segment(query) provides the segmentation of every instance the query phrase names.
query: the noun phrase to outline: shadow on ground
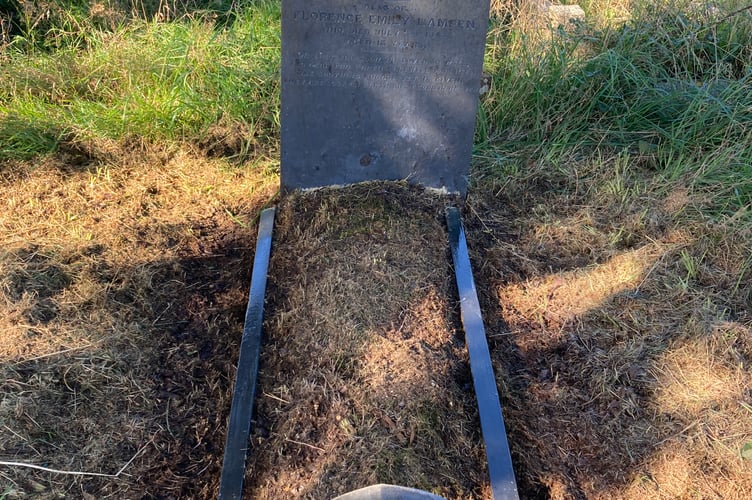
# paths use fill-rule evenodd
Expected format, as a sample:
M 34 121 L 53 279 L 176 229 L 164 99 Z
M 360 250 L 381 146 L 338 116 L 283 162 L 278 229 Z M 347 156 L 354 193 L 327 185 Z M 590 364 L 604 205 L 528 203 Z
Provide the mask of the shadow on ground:
M 738 451 L 751 439 L 752 349 L 748 291 L 738 289 L 745 271 L 743 244 L 735 252 L 705 246 L 697 231 L 674 223 L 675 215 L 656 204 L 618 216 L 585 200 L 573 200 L 569 195 L 557 195 L 555 187 L 526 185 L 527 193 L 515 198 L 478 191 L 468 205 L 469 239 L 520 487 L 525 498 L 672 498 L 700 490 L 705 497 L 742 498 L 751 480 Z M 696 271 L 689 263 L 694 258 L 698 264 Z

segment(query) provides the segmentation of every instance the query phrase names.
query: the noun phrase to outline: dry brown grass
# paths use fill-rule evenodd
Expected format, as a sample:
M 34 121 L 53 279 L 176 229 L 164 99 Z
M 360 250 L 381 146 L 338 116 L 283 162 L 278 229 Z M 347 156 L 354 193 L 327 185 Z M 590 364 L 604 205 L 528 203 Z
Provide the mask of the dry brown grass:
M 53 474 L 22 468 L 0 467 L 0 496 L 7 498 L 56 498 L 60 497 L 117 498 L 211 496 L 217 484 L 238 334 L 242 325 L 252 253 L 254 216 L 275 191 L 267 176 L 255 169 L 236 169 L 220 161 L 208 161 L 190 152 L 131 145 L 101 145 L 96 156 L 73 149 L 32 164 L 5 164 L 0 166 L 3 196 L 0 200 L 0 381 L 0 460 L 37 464 L 59 470 L 116 474 L 129 460 L 134 459 L 117 479 Z
M 286 198 L 280 207 L 272 258 L 267 330 L 259 382 L 262 389 L 252 449 L 247 493 L 250 498 L 326 498 L 381 481 L 429 490 L 453 498 L 479 498 L 487 491 L 483 456 L 467 364 L 452 291 L 453 283 L 442 210 L 448 200 L 397 184 L 371 184 L 340 190 L 327 190 Z
M 207 497 L 216 494 L 233 377 L 249 279 L 256 213 L 275 193 L 274 181 L 257 169 L 240 169 L 181 150 L 103 144 L 84 152 L 72 147 L 37 164 L 3 164 L 0 221 L 0 318 L 2 389 L 0 400 L 0 460 L 28 462 L 56 469 L 113 474 L 128 465 L 116 478 L 69 476 L 13 467 L 0 467 L 0 488 L 7 498 L 72 498 Z M 751 234 L 732 220 L 711 220 L 702 216 L 703 195 L 678 184 L 667 185 L 650 170 L 617 170 L 583 164 L 566 191 L 550 165 L 531 165 L 527 176 L 507 179 L 503 190 L 482 180 L 471 191 L 464 214 L 519 483 L 525 498 L 743 498 L 752 487 L 750 465 L 739 453 L 752 438 Z M 400 184 L 375 184 L 289 196 L 282 201 L 275 233 L 264 346 L 247 490 L 249 498 L 322 498 L 380 481 L 425 488 L 452 498 L 489 498 L 483 451 L 457 310 L 443 219 L 445 201 Z
M 482 187 L 472 194 L 469 205 L 470 241 L 483 300 L 504 402 L 513 455 L 524 494 L 552 498 L 746 498 L 752 489 L 752 467 L 739 456 L 744 445 L 752 440 L 752 329 L 749 255 L 752 247 L 749 230 L 732 224 L 707 223 L 696 209 L 704 201 L 681 186 L 668 186 L 648 170 L 633 169 L 624 178 L 588 177 L 586 165 L 576 167 L 584 177 L 581 189 L 558 192 L 556 174 L 536 170 L 550 167 L 536 165 L 527 179 L 513 179 L 502 193 Z

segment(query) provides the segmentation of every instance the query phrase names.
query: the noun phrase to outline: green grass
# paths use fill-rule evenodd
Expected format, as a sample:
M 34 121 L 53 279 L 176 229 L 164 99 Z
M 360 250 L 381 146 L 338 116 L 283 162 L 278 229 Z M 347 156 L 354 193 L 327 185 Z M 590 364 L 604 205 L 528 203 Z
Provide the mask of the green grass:
M 135 136 L 152 141 L 199 141 L 209 128 L 218 124 L 229 129 L 242 123 L 255 139 L 270 147 L 278 134 L 279 2 L 261 1 L 236 14 L 228 25 L 220 25 L 201 17 L 188 17 L 172 22 L 135 20 L 113 31 L 94 28 L 79 35 L 78 41 L 55 48 L 31 48 L 18 38 L 5 49 L 6 62 L 0 71 L 0 154 L 6 158 L 26 159 L 35 154 L 52 151 L 61 140 L 77 142 L 94 139 L 121 139 Z
M 735 12 L 733 2 L 719 2 L 720 11 L 714 15 L 693 11 L 687 3 L 638 2 L 630 21 L 598 27 L 585 24 L 541 37 L 540 32 L 518 21 L 516 27 L 498 26 L 490 34 L 486 64 L 494 79 L 494 88 L 484 106 L 478 137 L 480 155 L 508 163 L 512 157 L 523 163 L 542 159 L 555 165 L 572 156 L 592 156 L 594 151 L 631 155 L 633 165 L 646 165 L 661 172 L 670 180 L 689 178 L 696 188 L 708 189 L 721 196 L 713 208 L 722 212 L 737 211 L 752 204 L 752 89 L 752 15 L 748 10 Z M 492 163 L 485 165 L 496 176 Z
M 739 2 L 722 0 L 711 14 L 687 2 L 636 2 L 629 20 L 615 22 L 607 11 L 603 23 L 594 14 L 604 10 L 603 2 L 591 0 L 582 4 L 593 13 L 589 21 L 575 28 L 550 32 L 533 29 L 525 14 L 495 17 L 489 37 L 486 67 L 493 77 L 493 88 L 481 107 L 476 148 L 481 175 L 504 176 L 530 162 L 543 161 L 561 169 L 566 158 L 627 154 L 634 162 L 657 170 L 673 182 L 689 179 L 692 186 L 719 196 L 712 209 L 722 213 L 739 211 L 752 202 L 752 18 Z M 240 155 L 258 147 L 274 155 L 279 133 L 279 1 L 264 0 L 239 6 L 229 2 L 182 2 L 172 11 L 157 2 L 115 2 L 123 15 L 104 14 L 89 2 L 53 2 L 47 18 L 30 11 L 18 22 L 23 32 L 2 49 L 0 73 L 0 159 L 26 159 L 55 150 L 61 142 L 138 138 L 149 141 L 203 143 L 240 130 L 246 139 Z

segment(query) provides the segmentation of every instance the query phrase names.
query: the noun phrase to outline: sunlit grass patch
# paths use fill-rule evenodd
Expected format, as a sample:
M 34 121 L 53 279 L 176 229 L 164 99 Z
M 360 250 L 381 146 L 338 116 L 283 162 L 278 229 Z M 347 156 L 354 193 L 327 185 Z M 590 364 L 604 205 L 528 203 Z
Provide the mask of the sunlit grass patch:
M 752 380 L 749 374 L 734 356 L 735 335 L 749 335 L 740 325 L 734 334 L 734 328 L 723 327 L 719 325 L 711 338 L 694 340 L 685 345 L 670 350 L 664 357 L 656 363 L 655 370 L 658 377 L 656 407 L 661 411 L 692 422 L 699 418 L 704 420 L 703 413 L 716 411 L 730 404 L 736 406 L 746 398 L 745 391 L 749 389 Z M 731 333 L 730 337 L 724 336 L 724 331 Z
M 201 141 L 212 127 L 217 138 L 216 126 L 221 124 L 225 136 L 231 137 L 235 128 L 244 130 L 246 146 L 230 146 L 231 153 L 247 157 L 253 154 L 256 147 L 272 148 L 278 125 L 279 5 L 274 2 L 259 2 L 234 16 L 231 25 L 217 25 L 203 18 L 189 18 L 169 23 L 136 20 L 115 31 L 91 31 L 84 46 L 63 47 L 51 53 L 41 52 L 29 54 L 11 47 L 6 49 L 9 59 L 0 72 L 0 134 L 10 143 L 2 151 L 4 158 L 25 157 L 53 150 L 60 141 L 79 142 L 104 138 L 119 140 L 135 136 L 148 140 Z
M 639 286 L 645 279 L 659 255 L 659 249 L 645 247 L 616 256 L 601 264 L 588 268 L 551 274 L 540 282 L 514 284 L 499 290 L 499 300 L 507 307 L 513 308 L 526 316 L 538 317 L 541 323 L 562 326 L 577 320 L 580 316 L 600 307 L 608 300 L 619 294 L 626 293 L 638 293 Z
M 752 385 L 752 376 L 744 356 L 749 354 L 750 329 L 744 325 L 728 321 L 720 323 L 705 336 L 692 338 L 667 351 L 665 356 L 655 364 L 658 388 L 654 409 L 665 419 L 675 422 L 674 429 L 661 443 L 660 451 L 644 465 L 644 480 L 632 484 L 627 493 L 636 496 L 647 493 L 660 498 L 666 498 L 711 491 L 722 498 L 742 498 L 752 479 L 748 466 L 741 454 L 744 447 L 752 438 L 752 409 L 749 404 L 749 392 Z

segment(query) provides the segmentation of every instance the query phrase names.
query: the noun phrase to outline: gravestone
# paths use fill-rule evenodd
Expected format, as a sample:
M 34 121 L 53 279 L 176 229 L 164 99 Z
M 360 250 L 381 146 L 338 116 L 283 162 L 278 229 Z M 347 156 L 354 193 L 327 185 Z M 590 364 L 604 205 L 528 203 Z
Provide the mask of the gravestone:
M 283 0 L 282 11 L 281 182 L 284 190 L 304 189 L 332 185 L 343 185 L 372 180 L 403 180 L 453 193 L 465 194 L 471 157 L 489 9 L 489 0 Z

